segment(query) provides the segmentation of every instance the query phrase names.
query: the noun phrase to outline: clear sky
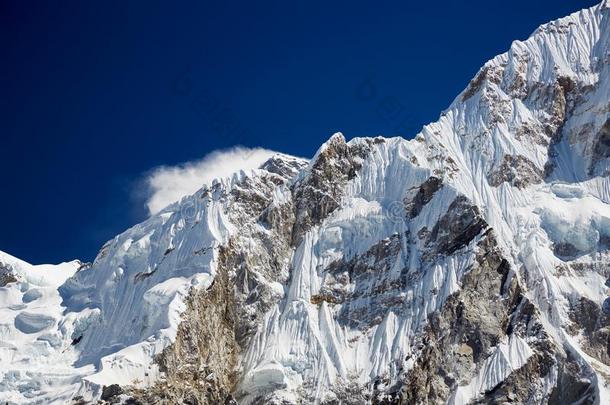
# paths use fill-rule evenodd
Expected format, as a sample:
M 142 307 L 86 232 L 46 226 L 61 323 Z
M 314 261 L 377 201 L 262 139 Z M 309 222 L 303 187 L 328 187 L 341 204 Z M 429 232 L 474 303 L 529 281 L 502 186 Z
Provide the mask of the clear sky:
M 236 145 L 259 146 L 308 158 L 333 132 L 342 131 L 348 139 L 356 136 L 395 135 L 412 138 L 424 124 L 435 121 L 486 60 L 507 50 L 513 40 L 526 38 L 538 25 L 596 3 L 592 1 L 561 1 L 553 0 L 394 2 L 378 1 L 283 1 L 238 2 L 74 1 L 46 2 L 0 1 L 0 249 L 32 263 L 57 262 L 73 259 L 92 260 L 105 241 L 146 217 L 141 179 L 151 168 L 197 159 L 214 150 Z M 391 113 L 378 109 L 381 98 L 391 98 L 395 105 Z M 375 94 L 361 92 L 364 82 L 375 87 Z

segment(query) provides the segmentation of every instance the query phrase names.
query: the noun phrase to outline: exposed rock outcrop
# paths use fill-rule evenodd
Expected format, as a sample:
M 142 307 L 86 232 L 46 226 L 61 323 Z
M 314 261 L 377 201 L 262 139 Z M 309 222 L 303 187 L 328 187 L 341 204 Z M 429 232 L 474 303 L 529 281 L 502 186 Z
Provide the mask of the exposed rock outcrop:
M 595 142 L 591 164 L 590 172 L 592 175 L 599 162 L 603 161 L 610 157 L 610 119 L 607 119 L 600 130 L 597 138 Z M 606 168 L 600 168 L 600 174 L 605 175 L 610 174 L 610 164 L 606 164 Z
M 0 264 L 0 287 L 3 287 L 10 283 L 12 283 L 18 281 L 18 280 L 9 267 L 1 263 Z
M 219 256 L 221 265 L 212 285 L 206 290 L 193 290 L 186 301 L 186 308 L 174 343 L 165 349 L 157 359 L 160 368 L 165 374 L 165 378 L 147 390 L 131 389 L 130 394 L 133 400 L 143 404 L 160 402 L 165 403 L 212 404 L 230 404 L 232 400 L 231 394 L 238 379 L 237 368 L 238 357 L 240 350 L 236 337 L 237 317 L 236 298 L 226 265 L 230 254 L 226 248 L 220 248 Z
M 449 255 L 453 253 L 457 250 L 469 244 L 487 225 L 478 208 L 465 196 L 459 194 L 450 205 L 446 213 L 434 226 L 426 242 L 427 245 L 432 247 L 431 252 L 438 254 Z
M 408 217 L 413 218 L 417 216 L 425 205 L 431 200 L 434 195 L 442 186 L 442 180 L 434 176 L 433 175 L 418 187 L 413 189 L 405 199 L 405 207 Z
M 488 180 L 491 186 L 496 187 L 505 182 L 506 182 L 513 186 L 520 188 L 524 188 L 531 184 L 537 184 L 542 182 L 544 174 L 542 170 L 538 169 L 533 163 L 523 156 L 519 155 L 506 155 L 496 169 L 488 174 Z
M 339 206 L 343 187 L 347 182 L 355 177 L 362 164 L 362 160 L 366 157 L 368 148 L 366 144 L 359 143 L 352 145 L 347 144 L 342 134 L 334 134 L 321 148 L 302 178 L 295 183 L 292 190 L 297 216 L 292 236 L 292 245 L 296 246 L 300 243 L 302 236 L 310 227 L 320 224 L 325 217 Z M 370 144 L 375 141 L 369 140 Z
M 407 268 L 403 267 L 398 271 L 390 271 L 398 263 L 408 263 L 408 252 L 401 248 L 406 245 L 405 238 L 409 238 L 407 234 L 400 235 L 396 234 L 377 243 L 364 253 L 355 257 L 349 261 L 339 260 L 332 263 L 325 269 L 327 276 L 318 294 L 312 296 L 312 303 L 318 304 L 323 301 L 332 304 L 343 304 L 336 315 L 337 323 L 365 331 L 380 323 L 391 310 L 399 311 L 404 307 L 407 297 L 403 294 L 407 281 Z
M 493 347 L 497 346 L 506 334 L 511 315 L 521 297 L 520 289 L 515 279 L 509 279 L 510 268 L 506 260 L 502 257 L 493 232 L 488 231 L 477 245 L 476 263 L 462 279 L 462 289 L 449 297 L 439 312 L 432 314 L 422 339 L 421 353 L 417 354 L 415 365 L 407 374 L 401 394 L 401 403 L 445 403 L 459 385 L 466 385 L 474 376 Z
M 610 315 L 602 311 L 601 305 L 598 304 L 585 297 L 581 297 L 573 303 L 570 313 L 570 319 L 575 325 L 577 330 L 582 332 L 584 341 L 583 350 L 589 355 L 610 366 Z

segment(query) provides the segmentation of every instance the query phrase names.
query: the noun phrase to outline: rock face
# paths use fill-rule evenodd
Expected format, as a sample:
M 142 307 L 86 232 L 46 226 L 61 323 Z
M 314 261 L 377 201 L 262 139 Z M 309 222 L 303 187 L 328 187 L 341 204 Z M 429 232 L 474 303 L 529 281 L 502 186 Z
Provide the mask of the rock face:
M 297 246 L 301 242 L 303 234 L 309 230 L 312 226 L 319 225 L 329 214 L 340 206 L 343 188 L 347 182 L 355 177 L 362 164 L 362 160 L 366 157 L 369 141 L 361 143 L 348 145 L 342 134 L 334 134 L 320 149 L 315 156 L 311 165 L 302 177 L 298 179 L 293 187 L 293 200 L 295 200 L 297 217 L 293 232 L 292 241 L 293 246 Z
M 449 296 L 440 311 L 433 313 L 423 335 L 421 352 L 416 354 L 416 364 L 406 375 L 406 380 L 402 392 L 402 403 L 446 403 L 451 394 L 456 392 L 476 377 L 476 370 L 481 368 L 488 357 L 506 336 L 510 317 L 521 297 L 519 289 L 515 279 L 508 280 L 510 267 L 498 248 L 493 232 L 489 231 L 483 234 L 476 247 L 475 260 L 471 268 L 461 280 L 462 286 L 461 290 Z
M 14 274 L 12 272 L 7 266 L 0 264 L 0 287 L 5 287 L 7 284 L 12 283 L 18 281 Z
M 162 401 L 173 403 L 230 403 L 232 398 L 231 393 L 237 381 L 236 366 L 240 350 L 236 336 L 236 323 L 237 310 L 234 293 L 226 270 L 222 270 L 215 278 L 213 284 L 205 290 L 195 291 L 186 299 L 186 309 L 183 314 L 175 342 L 166 348 L 156 359 L 165 378 L 148 389 L 144 390 L 135 389 L 130 393 L 134 399 L 142 403 L 152 403 Z M 222 257 L 227 253 L 221 253 Z
M 432 176 L 418 187 L 414 188 L 409 194 L 405 202 L 405 206 L 408 216 L 411 218 L 418 216 L 424 206 L 429 202 L 430 202 L 435 193 L 442 187 L 442 180 L 434 176 Z
M 478 208 L 471 203 L 464 195 L 458 195 L 449 206 L 447 212 L 434 226 L 426 244 L 434 247 L 433 251 L 438 254 L 449 255 L 462 248 L 468 245 L 487 225 L 481 215 Z
M 610 119 L 607 119 L 601 128 L 594 147 L 593 156 L 590 171 L 591 175 L 597 169 L 601 169 L 601 173 L 605 175 L 610 174 L 608 167 L 607 160 L 610 156 Z M 605 170 L 601 164 L 606 163 Z M 610 110 L 605 113 L 610 115 Z
M 214 182 L 107 242 L 91 265 L 71 265 L 64 278 L 41 280 L 33 267 L 12 258 L 0 266 L 0 401 L 77 403 L 294 404 L 506 404 L 610 404 L 610 163 L 608 126 L 610 77 L 610 8 L 607 1 L 541 27 L 527 40 L 514 42 L 509 51 L 489 61 L 436 122 L 425 126 L 415 139 L 331 137 L 309 162 L 282 154 L 274 157 L 255 170 L 243 171 Z M 23 369 L 35 359 L 57 366 L 52 374 Z
M 488 177 L 489 184 L 496 187 L 505 182 L 519 188 L 524 188 L 531 184 L 536 184 L 541 182 L 543 177 L 543 172 L 539 169 L 530 161 L 525 157 L 518 155 L 506 155 L 502 160 L 498 168 L 489 174 Z

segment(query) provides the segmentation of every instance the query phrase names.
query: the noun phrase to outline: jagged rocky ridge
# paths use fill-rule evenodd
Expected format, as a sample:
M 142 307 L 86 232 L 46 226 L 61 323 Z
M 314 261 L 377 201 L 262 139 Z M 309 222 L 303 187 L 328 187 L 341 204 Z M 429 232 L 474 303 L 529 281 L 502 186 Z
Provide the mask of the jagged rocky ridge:
M 0 256 L 0 298 L 2 321 L 0 328 L 0 400 L 18 403 L 78 402 L 226 404 L 501 403 L 610 403 L 610 134 L 610 13 L 608 0 L 596 6 L 539 27 L 527 41 L 515 41 L 508 52 L 490 60 L 436 122 L 428 125 L 410 142 L 402 138 L 356 138 L 348 142 L 337 133 L 307 162 L 281 154 L 259 168 L 217 181 L 107 242 L 92 265 L 63 264 L 62 277 L 43 281 L 39 270 L 7 255 Z M 55 363 L 54 373 L 31 372 L 33 360 Z

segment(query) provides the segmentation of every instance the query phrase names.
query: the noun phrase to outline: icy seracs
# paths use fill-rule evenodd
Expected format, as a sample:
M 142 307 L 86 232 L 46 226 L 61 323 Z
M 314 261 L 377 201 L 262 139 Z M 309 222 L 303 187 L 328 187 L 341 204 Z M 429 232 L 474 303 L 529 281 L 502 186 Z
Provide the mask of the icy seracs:
M 309 162 L 283 155 L 275 156 L 258 169 L 240 172 L 206 187 L 107 242 L 92 265 L 73 262 L 55 266 L 31 266 L 8 255 L 0 254 L 0 402 L 29 403 L 109 401 L 139 403 L 336 403 L 610 403 L 610 116 L 610 13 L 608 0 L 538 28 L 526 41 L 515 41 L 508 52 L 490 60 L 436 122 L 428 125 L 414 138 L 357 138 L 347 142 L 341 134 L 334 134 Z

